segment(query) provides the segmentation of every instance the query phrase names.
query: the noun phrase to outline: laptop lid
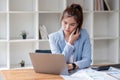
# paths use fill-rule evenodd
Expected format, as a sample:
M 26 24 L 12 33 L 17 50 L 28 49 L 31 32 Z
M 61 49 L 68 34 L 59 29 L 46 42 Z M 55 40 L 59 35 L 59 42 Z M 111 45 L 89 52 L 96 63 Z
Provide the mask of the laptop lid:
M 35 72 L 40 73 L 56 74 L 68 75 L 69 74 L 68 71 L 65 60 L 64 55 L 60 54 L 52 54 L 38 53 L 30 53 L 30 56 L 34 70 Z

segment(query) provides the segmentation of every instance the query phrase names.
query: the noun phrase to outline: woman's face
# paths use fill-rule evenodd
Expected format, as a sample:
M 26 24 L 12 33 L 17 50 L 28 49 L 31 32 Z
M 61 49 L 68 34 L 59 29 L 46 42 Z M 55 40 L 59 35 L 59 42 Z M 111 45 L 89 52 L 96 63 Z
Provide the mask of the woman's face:
M 73 18 L 75 17 L 66 17 L 68 18 L 64 18 L 62 21 L 62 28 L 64 32 L 64 34 L 70 35 L 75 28 L 76 30 L 77 24 L 77 23 L 75 19 Z

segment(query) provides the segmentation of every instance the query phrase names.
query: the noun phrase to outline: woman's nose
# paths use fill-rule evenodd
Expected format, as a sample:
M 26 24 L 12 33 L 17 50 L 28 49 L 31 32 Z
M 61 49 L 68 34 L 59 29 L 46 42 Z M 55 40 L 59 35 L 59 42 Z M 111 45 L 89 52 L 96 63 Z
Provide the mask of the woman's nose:
M 66 25 L 66 29 L 69 29 L 70 27 L 70 25 Z

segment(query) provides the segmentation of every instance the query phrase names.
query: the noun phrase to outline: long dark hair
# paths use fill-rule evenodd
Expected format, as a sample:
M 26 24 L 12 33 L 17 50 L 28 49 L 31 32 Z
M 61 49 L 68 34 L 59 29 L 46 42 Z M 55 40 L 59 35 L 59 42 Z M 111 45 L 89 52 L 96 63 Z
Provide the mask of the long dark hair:
M 83 22 L 83 12 L 82 7 L 78 4 L 72 4 L 66 8 L 63 12 L 61 19 L 61 22 L 64 18 L 69 17 L 74 17 L 74 18 L 78 24 L 77 28 L 81 29 Z

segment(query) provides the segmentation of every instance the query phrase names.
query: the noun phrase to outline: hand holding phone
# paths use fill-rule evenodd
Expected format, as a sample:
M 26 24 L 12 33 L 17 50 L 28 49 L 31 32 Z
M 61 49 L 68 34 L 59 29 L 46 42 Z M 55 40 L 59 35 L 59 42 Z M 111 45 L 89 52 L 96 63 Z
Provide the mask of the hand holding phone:
M 77 27 L 71 34 L 69 37 L 69 43 L 73 45 L 74 42 L 78 39 L 80 34 L 80 31 Z

